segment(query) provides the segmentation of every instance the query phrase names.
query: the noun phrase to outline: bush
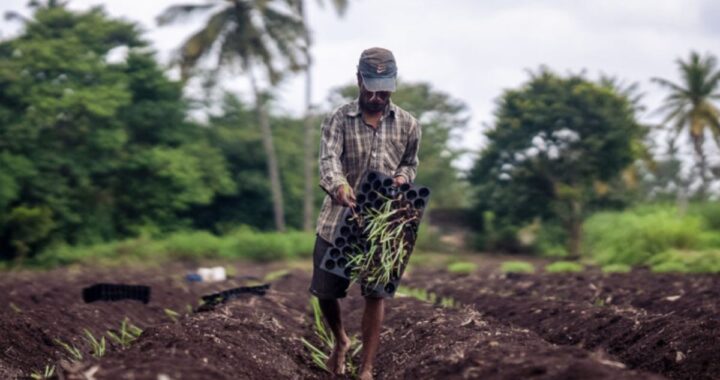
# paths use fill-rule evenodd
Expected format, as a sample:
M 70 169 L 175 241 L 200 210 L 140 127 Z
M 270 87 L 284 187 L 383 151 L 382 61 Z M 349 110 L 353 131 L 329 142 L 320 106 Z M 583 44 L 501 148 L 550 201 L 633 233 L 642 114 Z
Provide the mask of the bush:
M 695 273 L 720 273 L 720 250 L 704 250 L 700 251 L 682 250 L 676 250 L 672 249 L 658 255 L 649 261 L 652 271 L 657 272 L 672 272 Z
M 627 273 L 631 272 L 632 268 L 630 266 L 622 264 L 611 264 L 602 267 L 602 272 L 607 273 Z
M 143 237 L 87 246 L 78 246 L 58 245 L 47 249 L 35 258 L 32 264 L 43 267 L 50 267 L 75 263 L 95 263 L 106 264 L 135 262 L 146 263 L 161 263 L 177 259 L 194 260 L 218 258 L 233 259 L 244 259 L 258 261 L 268 261 L 311 256 L 315 239 L 314 234 L 301 232 L 278 233 L 274 232 L 260 232 L 244 227 L 235 230 L 225 236 L 217 236 L 205 231 L 178 232 L 161 239 L 153 239 Z
M 470 262 L 455 262 L 451 263 L 447 266 L 447 270 L 452 273 L 463 274 L 469 274 L 473 272 L 477 269 L 477 264 Z
M 567 237 L 567 232 L 561 225 L 545 222 L 540 227 L 535 244 L 535 250 L 539 252 L 541 256 L 548 257 L 566 257 L 568 254 L 566 245 Z
M 624 212 L 604 212 L 593 215 L 584 223 L 584 252 L 601 264 L 615 264 L 636 265 L 645 264 L 650 258 L 671 248 L 692 249 L 701 246 L 702 223 L 701 218 L 695 215 L 679 216 L 674 207 L 655 206 L 651 207 L 643 207 Z
M 546 266 L 544 271 L 551 273 L 571 273 L 582 272 L 584 269 L 583 265 L 575 262 L 565 261 L 558 261 L 553 263 Z
M 522 261 L 506 261 L 501 264 L 500 270 L 505 273 L 534 273 L 535 269 L 534 265 L 528 262 Z

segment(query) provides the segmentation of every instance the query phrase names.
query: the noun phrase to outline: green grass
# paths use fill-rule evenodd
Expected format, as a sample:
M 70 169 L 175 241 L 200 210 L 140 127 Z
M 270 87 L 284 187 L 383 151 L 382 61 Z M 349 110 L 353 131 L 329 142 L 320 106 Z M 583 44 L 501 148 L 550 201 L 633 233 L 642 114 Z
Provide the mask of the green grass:
M 327 372 L 329 372 L 326 363 L 334 347 L 334 337 L 326 326 L 322 314 L 317 297 L 311 297 L 310 305 L 313 316 L 313 331 L 315 336 L 320 343 L 319 347 L 305 338 L 301 338 L 301 341 L 308 351 L 312 362 L 317 366 Z M 351 342 L 349 353 L 346 363 L 347 371 L 351 378 L 357 377 L 357 369 L 354 364 L 353 360 L 358 354 L 362 347 L 362 345 L 355 335 L 350 337 Z
M 38 380 L 49 379 L 53 377 L 55 372 L 55 366 L 46 365 L 44 369 L 44 372 L 33 372 L 30 376 L 30 378 L 34 380 Z
M 702 216 L 695 214 L 680 215 L 673 206 L 654 205 L 639 207 L 622 212 L 601 212 L 590 217 L 584 224 L 584 246 L 583 251 L 599 264 L 604 265 L 610 264 L 641 265 L 647 264 L 652 257 L 671 249 L 695 249 L 700 248 L 704 245 L 702 236 L 706 233 Z
M 584 271 L 584 266 L 576 262 L 566 261 L 557 261 L 546 266 L 545 271 L 549 273 L 575 273 Z
M 426 289 L 418 288 L 414 288 L 403 286 L 399 286 L 398 291 L 397 290 L 398 295 L 411 297 L 424 302 L 430 303 L 434 305 L 438 305 L 445 308 L 454 308 L 459 306 L 459 304 L 456 300 L 451 297 L 439 297 L 436 293 L 427 291 Z
M 112 342 L 120 346 L 124 349 L 129 347 L 133 341 L 135 341 L 142 333 L 142 329 L 141 329 L 130 322 L 129 318 L 125 317 L 122 322 L 119 329 L 115 331 L 109 330 L 106 333 Z M 170 309 L 165 309 L 165 313 L 170 317 L 167 311 Z M 173 313 L 178 314 L 174 312 L 174 310 Z
M 522 261 L 506 261 L 501 264 L 500 271 L 504 273 L 535 273 L 535 268 L 533 264 L 528 262 Z
M 716 250 L 701 250 L 697 251 L 691 250 L 680 250 L 672 249 L 659 254 L 648 261 L 652 271 L 660 273 L 672 272 L 687 273 L 720 273 L 720 249 Z
M 179 232 L 156 239 L 141 237 L 87 246 L 78 246 L 58 245 L 47 249 L 27 262 L 31 266 L 46 268 L 79 263 L 85 263 L 115 265 L 123 265 L 136 263 L 145 265 L 150 264 L 160 265 L 169 261 L 182 260 L 198 261 L 208 259 L 241 259 L 262 262 L 277 260 L 311 257 L 315 239 L 314 233 L 298 232 L 259 232 L 246 227 L 241 227 L 222 236 L 217 236 L 204 231 L 195 231 Z
M 456 262 L 450 263 L 447 267 L 447 271 L 452 273 L 461 274 L 469 274 L 473 272 L 477 269 L 477 264 L 472 262 L 462 262 L 458 261 L 460 262 Z
M 631 272 L 632 268 L 630 266 L 622 264 L 608 264 L 610 265 L 603 266 L 601 269 L 603 273 L 627 273 Z
M 91 353 L 93 357 L 97 358 L 101 358 L 105 355 L 106 351 L 106 343 L 104 335 L 98 340 L 88 329 L 84 329 L 85 337 L 86 340 L 89 344 L 91 348 Z

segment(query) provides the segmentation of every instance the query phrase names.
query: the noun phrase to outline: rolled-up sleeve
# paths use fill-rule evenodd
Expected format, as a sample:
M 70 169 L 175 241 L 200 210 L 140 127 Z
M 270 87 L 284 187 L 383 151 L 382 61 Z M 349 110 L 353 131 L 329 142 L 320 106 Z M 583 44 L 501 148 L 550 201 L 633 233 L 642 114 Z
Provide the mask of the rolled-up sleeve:
M 421 130 L 420 126 L 416 120 L 413 120 L 413 122 L 409 132 L 408 142 L 406 148 L 394 176 L 403 176 L 409 182 L 413 182 L 415 179 L 419 162 L 418 154 L 421 138 Z
M 333 197 L 333 193 L 338 186 L 348 182 L 344 174 L 341 160 L 341 156 L 343 152 L 344 139 L 341 121 L 337 113 L 327 117 L 323 122 L 321 131 L 322 137 L 321 137 L 319 157 L 320 187 Z

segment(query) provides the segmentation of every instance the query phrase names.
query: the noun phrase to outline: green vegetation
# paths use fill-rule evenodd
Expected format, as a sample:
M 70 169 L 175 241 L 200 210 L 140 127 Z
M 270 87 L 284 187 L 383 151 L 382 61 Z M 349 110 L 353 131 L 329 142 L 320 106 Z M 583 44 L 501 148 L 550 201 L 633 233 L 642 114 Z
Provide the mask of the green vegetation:
M 53 377 L 55 372 L 55 366 L 46 365 L 43 372 L 34 372 L 29 376 L 33 379 L 36 380 L 40 380 L 49 379 Z
M 106 333 L 111 340 L 115 343 L 119 345 L 124 349 L 129 347 L 131 343 L 137 339 L 142 333 L 142 329 L 141 329 L 130 322 L 127 316 L 121 323 L 120 329 L 115 332 L 115 331 L 108 330 Z M 167 315 L 167 310 L 170 309 L 165 309 Z
M 545 271 L 549 273 L 575 273 L 584 271 L 584 266 L 580 263 L 568 261 L 557 261 L 546 266 Z
M 278 259 L 290 259 L 310 256 L 314 245 L 314 235 L 309 233 L 295 232 L 280 233 L 255 231 L 249 228 L 239 228 L 221 237 L 202 231 L 174 233 L 163 239 L 154 239 L 142 237 L 82 247 L 73 247 L 65 245 L 49 248 L 31 260 L 30 264 L 41 267 L 50 267 L 78 263 L 125 264 L 131 263 L 158 264 L 174 260 L 197 260 L 215 258 L 264 261 Z
M 628 265 L 620 264 L 610 264 L 602 267 L 601 269 L 603 273 L 629 273 L 632 271 L 632 267 Z
M 88 329 L 84 329 L 85 337 L 86 341 L 90 344 L 91 352 L 92 356 L 99 359 L 105 355 L 106 349 L 106 343 L 104 335 L 98 340 Z
M 54 342 L 63 348 L 69 353 L 71 358 L 77 361 L 81 361 L 83 360 L 83 356 L 79 349 L 73 345 L 66 343 L 59 339 L 54 339 Z
M 450 297 L 439 297 L 436 293 L 425 290 L 427 289 L 406 287 L 401 285 L 398 289 L 397 294 L 411 297 L 421 301 L 447 308 L 454 308 L 459 306 L 457 302 L 454 298 Z
M 682 216 L 673 205 L 655 205 L 653 206 L 641 206 L 622 212 L 604 212 L 593 215 L 585 222 L 585 251 L 590 258 L 602 265 L 618 264 L 631 266 L 638 265 L 647 265 L 657 272 L 675 271 L 680 272 L 717 272 L 720 268 L 720 259 L 718 255 L 720 248 L 720 242 L 716 228 L 717 208 L 710 206 L 706 207 L 693 206 Z
M 720 249 L 698 251 L 670 249 L 648 260 L 647 264 L 650 265 L 652 271 L 660 273 L 665 272 L 694 273 L 720 273 Z
M 302 342 L 309 352 L 313 363 L 325 371 L 329 372 L 326 363 L 334 347 L 334 338 L 325 325 L 319 303 L 316 297 L 311 297 L 310 304 L 313 316 L 313 330 L 314 334 L 321 344 L 321 347 L 318 347 L 306 339 L 301 337 Z M 353 359 L 357 356 L 361 349 L 362 345 L 355 335 L 350 337 L 351 343 L 348 357 L 346 362 L 348 373 L 354 379 L 358 372 Z
M 506 261 L 501 264 L 500 271 L 504 273 L 535 273 L 535 268 L 533 264 L 528 262 L 522 261 Z
M 473 272 L 477 269 L 477 264 L 470 262 L 465 262 L 459 261 L 451 263 L 447 266 L 447 270 L 452 273 L 463 274 L 469 274 Z
M 163 310 L 165 314 L 173 323 L 177 323 L 179 319 L 180 315 L 179 313 L 173 310 L 168 308 L 164 308 L 164 310 Z
M 520 227 L 538 220 L 557 223 L 565 229 L 567 253 L 575 257 L 579 256 L 582 221 L 590 211 L 612 200 L 610 190 L 619 179 L 621 172 L 635 160 L 643 150 L 641 143 L 643 131 L 636 118 L 636 111 L 628 97 L 604 82 L 595 83 L 580 75 L 561 76 L 544 67 L 531 75 L 530 80 L 517 89 L 506 90 L 499 100 L 495 123 L 485 134 L 489 143 L 483 150 L 470 175 L 470 180 L 477 192 L 475 210 L 479 216 L 491 210 L 493 214 L 493 228 L 501 238 L 506 234 L 515 235 Z M 480 225 L 480 230 L 491 228 Z M 495 244 L 486 240 L 485 244 Z M 480 223 L 487 221 L 479 218 Z

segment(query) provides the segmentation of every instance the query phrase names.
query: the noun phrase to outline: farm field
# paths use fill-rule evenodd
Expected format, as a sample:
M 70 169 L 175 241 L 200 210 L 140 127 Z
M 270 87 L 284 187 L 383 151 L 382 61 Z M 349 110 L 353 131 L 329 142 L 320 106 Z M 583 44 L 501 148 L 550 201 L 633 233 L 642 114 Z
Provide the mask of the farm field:
M 627 274 L 604 274 L 594 270 L 568 274 L 506 274 L 499 271 L 495 262 L 479 261 L 479 269 L 468 275 L 451 274 L 442 267 L 424 266 L 409 270 L 399 294 L 388 305 L 375 374 L 378 379 L 482 378 L 487 379 L 720 379 L 720 280 L 717 276 L 656 274 L 640 270 Z M 329 377 L 313 361 L 303 339 L 322 348 L 314 330 L 308 285 L 310 273 L 306 265 L 234 263 L 235 278 L 219 283 L 188 283 L 183 277 L 192 267 L 178 263 L 160 268 L 62 268 L 44 272 L 6 272 L 0 282 L 0 378 L 31 378 L 53 368 L 53 378 L 78 379 L 320 379 Z M 140 284 L 152 286 L 151 302 L 124 301 L 83 303 L 82 289 L 97 282 Z M 264 296 L 247 294 L 205 311 L 196 311 L 200 297 L 223 289 L 267 282 L 272 286 Z M 349 334 L 358 334 L 363 302 L 356 287 L 342 304 Z M 102 352 L 91 343 L 90 335 L 98 341 L 104 336 L 106 345 Z M 108 332 L 128 339 L 113 340 Z

